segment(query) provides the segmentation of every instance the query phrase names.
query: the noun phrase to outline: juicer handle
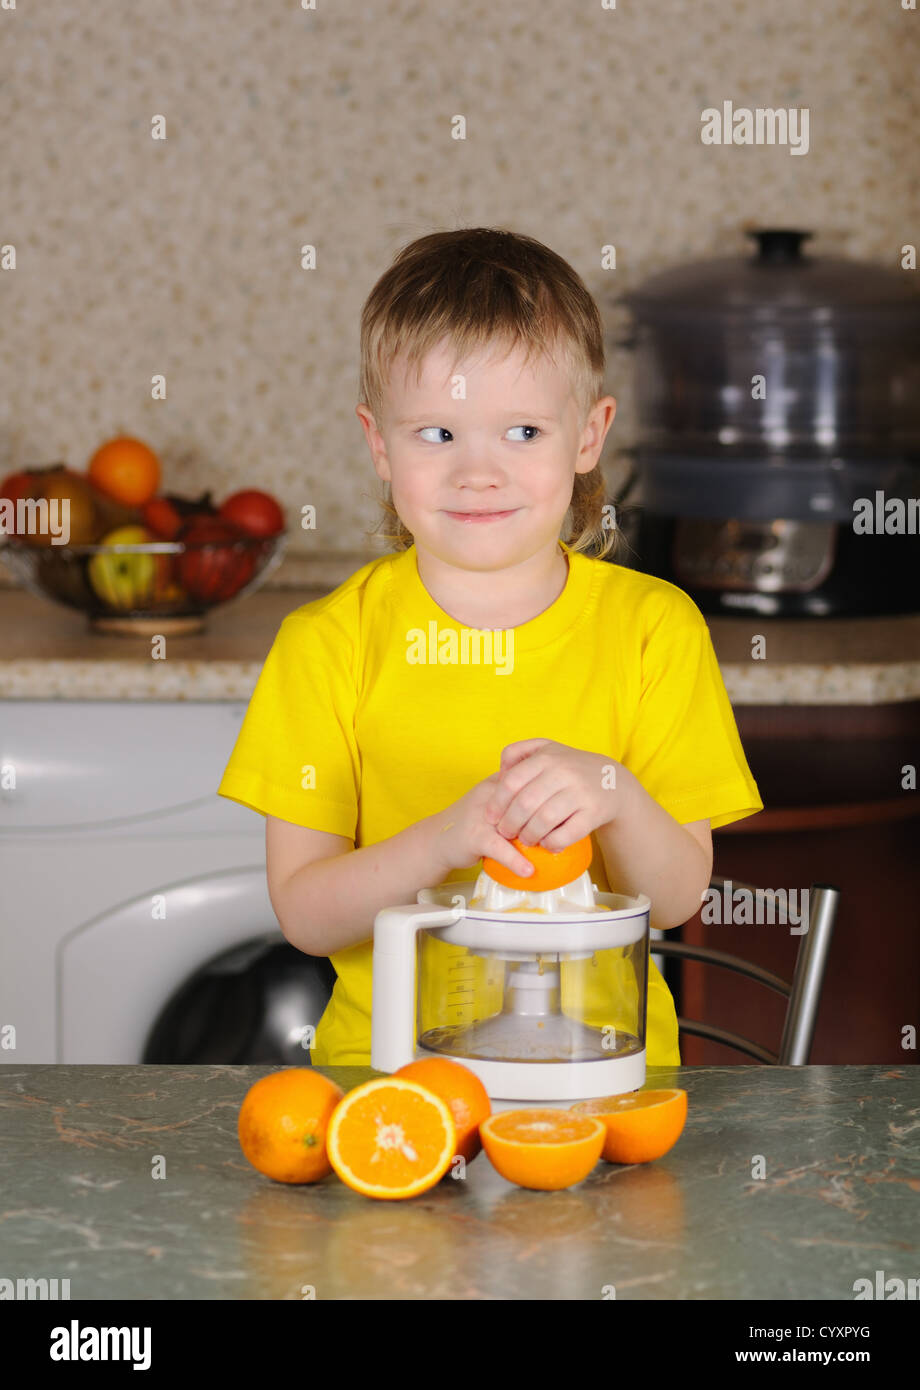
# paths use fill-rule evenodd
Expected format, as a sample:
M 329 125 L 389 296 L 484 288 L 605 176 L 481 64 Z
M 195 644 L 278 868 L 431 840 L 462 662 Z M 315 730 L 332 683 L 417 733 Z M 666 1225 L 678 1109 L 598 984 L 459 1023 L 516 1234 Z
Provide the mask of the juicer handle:
M 373 960 L 371 1040 L 371 1067 L 390 1074 L 414 1059 L 416 1008 L 416 933 L 423 927 L 452 925 L 464 915 L 465 907 L 433 909 L 426 904 L 413 904 L 400 907 L 385 908 L 376 915 L 373 930 Z

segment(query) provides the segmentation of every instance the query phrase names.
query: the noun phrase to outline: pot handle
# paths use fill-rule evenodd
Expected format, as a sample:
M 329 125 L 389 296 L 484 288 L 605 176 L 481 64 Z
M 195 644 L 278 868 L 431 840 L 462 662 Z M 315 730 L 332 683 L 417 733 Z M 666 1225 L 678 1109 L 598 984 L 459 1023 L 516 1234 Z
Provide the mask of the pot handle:
M 376 915 L 373 930 L 373 960 L 371 1046 L 371 1067 L 377 1070 L 391 1073 L 414 1059 L 416 1012 L 416 936 L 419 928 L 451 925 L 465 915 L 465 904 L 451 908 L 433 909 L 428 904 L 412 904 L 406 906 L 385 908 Z
M 802 243 L 813 236 L 812 231 L 790 229 L 769 228 L 748 230 L 745 234 L 758 242 L 758 253 L 755 259 L 762 263 L 773 264 L 783 264 L 798 263 L 802 261 Z

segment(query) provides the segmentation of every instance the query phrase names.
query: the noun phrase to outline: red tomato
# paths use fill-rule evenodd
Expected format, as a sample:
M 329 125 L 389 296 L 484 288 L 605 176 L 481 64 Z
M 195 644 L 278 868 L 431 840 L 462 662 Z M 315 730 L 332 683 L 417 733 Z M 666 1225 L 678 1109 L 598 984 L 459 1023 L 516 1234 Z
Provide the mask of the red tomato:
M 222 519 L 235 523 L 250 535 L 264 537 L 273 536 L 284 530 L 285 524 L 284 513 L 275 499 L 267 493 L 256 490 L 243 490 L 228 497 L 219 508 L 219 515 Z
M 180 513 L 168 498 L 158 496 L 147 501 L 142 508 L 143 523 L 158 539 L 169 540 L 175 539 L 183 522 Z
M 252 540 L 239 527 L 215 517 L 196 517 L 184 523 L 176 539 L 196 547 L 203 542 L 211 544 L 188 550 L 177 556 L 177 575 L 179 582 L 192 600 L 208 602 L 226 601 L 241 589 L 252 579 L 256 563 L 256 555 L 252 547 L 234 549 L 230 543 L 240 540 Z

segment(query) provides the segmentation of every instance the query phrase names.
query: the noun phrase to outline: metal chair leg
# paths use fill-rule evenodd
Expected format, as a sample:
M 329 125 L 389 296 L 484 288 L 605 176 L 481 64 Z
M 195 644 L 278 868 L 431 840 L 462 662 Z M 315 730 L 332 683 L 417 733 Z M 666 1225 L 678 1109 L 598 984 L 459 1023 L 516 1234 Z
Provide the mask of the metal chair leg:
M 827 957 L 831 942 L 840 891 L 830 884 L 813 884 L 809 892 L 809 914 L 808 931 L 800 942 L 792 988 L 778 1058 L 778 1065 L 806 1065 L 811 1049 Z

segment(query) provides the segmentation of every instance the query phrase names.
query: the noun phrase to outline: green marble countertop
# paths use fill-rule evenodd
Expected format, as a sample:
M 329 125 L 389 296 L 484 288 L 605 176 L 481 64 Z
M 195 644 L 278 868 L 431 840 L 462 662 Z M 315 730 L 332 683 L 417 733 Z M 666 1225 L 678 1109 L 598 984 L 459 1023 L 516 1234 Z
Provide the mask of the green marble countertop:
M 274 1299 L 376 1300 L 567 1300 L 616 1299 L 853 1300 L 856 1279 L 917 1278 L 920 1263 L 920 1068 L 915 1066 L 701 1067 L 649 1068 L 647 1086 L 683 1085 L 689 1096 L 688 1122 L 676 1148 L 655 1163 L 627 1168 L 600 1162 L 583 1183 L 555 1194 L 520 1189 L 502 1179 L 481 1153 L 462 1182 L 447 1178 L 427 1193 L 405 1202 L 374 1201 L 349 1190 L 333 1173 L 317 1185 L 290 1187 L 262 1177 L 243 1158 L 236 1135 L 237 1114 L 248 1087 L 274 1066 L 111 1066 L 17 1065 L 8 1060 L 0 1069 L 0 1278 L 69 1279 L 71 1300 Z M 363 1068 L 322 1068 L 346 1090 L 378 1073 Z M 165 1178 L 153 1177 L 159 1155 L 165 1163 Z M 760 1154 L 765 1176 L 751 1176 Z

